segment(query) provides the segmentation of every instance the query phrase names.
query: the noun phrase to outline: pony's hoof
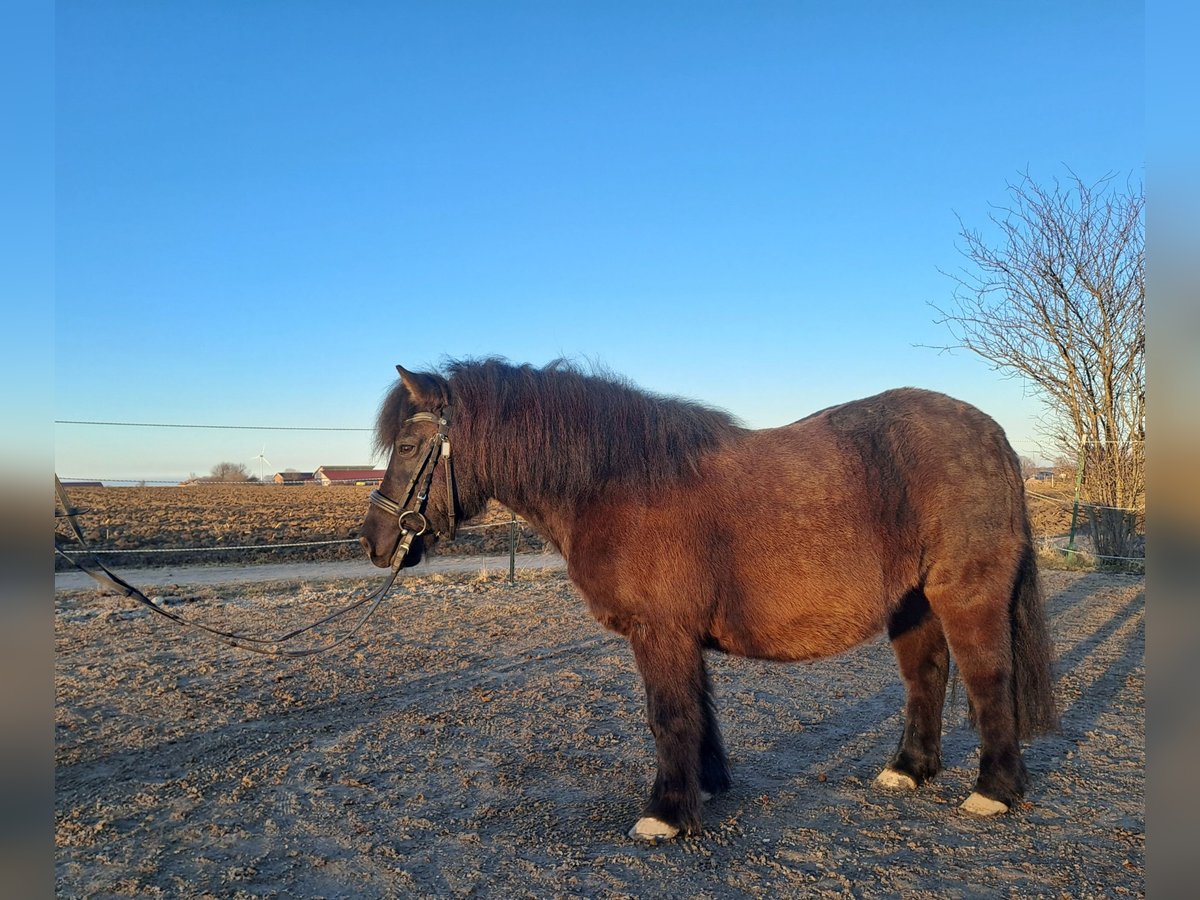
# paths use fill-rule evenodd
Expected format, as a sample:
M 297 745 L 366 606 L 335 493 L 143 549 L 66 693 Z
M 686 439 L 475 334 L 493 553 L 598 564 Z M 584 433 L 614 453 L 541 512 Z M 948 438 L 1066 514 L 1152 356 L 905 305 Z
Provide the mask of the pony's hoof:
M 713 797 L 716 795 L 706 790 L 701 790 L 700 793 L 701 802 L 706 803 L 713 799 Z
M 962 810 L 980 816 L 990 816 L 1005 813 L 1009 810 L 1008 804 L 984 796 L 977 792 L 973 792 L 961 805 Z
M 642 817 L 628 833 L 628 837 L 638 840 L 650 842 L 674 838 L 679 833 L 679 829 L 654 817 Z
M 876 786 L 889 789 L 910 791 L 918 788 L 915 780 L 909 775 L 890 768 L 885 768 L 875 779 Z

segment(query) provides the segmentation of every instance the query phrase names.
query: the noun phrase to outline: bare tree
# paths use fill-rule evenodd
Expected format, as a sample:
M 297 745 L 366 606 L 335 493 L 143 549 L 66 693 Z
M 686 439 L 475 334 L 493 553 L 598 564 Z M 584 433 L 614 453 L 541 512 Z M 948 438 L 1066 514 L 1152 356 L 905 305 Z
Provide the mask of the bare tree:
M 1019 460 L 1022 478 L 1027 480 L 1035 476 L 1039 468 L 1035 460 L 1026 455 L 1020 455 Z
M 1089 185 L 1073 173 L 1066 183 L 1043 187 L 1026 175 L 1008 187 L 1009 201 L 989 216 L 998 233 L 994 240 L 960 222 L 960 251 L 968 263 L 958 273 L 946 273 L 956 284 L 948 309 L 932 304 L 960 347 L 978 354 L 998 369 L 1026 379 L 1046 402 L 1046 434 L 1061 453 L 1084 464 L 1083 500 L 1092 506 L 1090 521 L 1098 554 L 1117 557 L 1130 556 L 1135 529 L 1145 504 L 1144 443 L 1145 428 L 1144 191 L 1141 185 L 1120 187 L 1111 176 Z
M 1060 452 L 1054 459 L 1052 466 L 1056 480 L 1074 479 L 1076 474 L 1078 460 L 1071 458 Z
M 222 462 L 213 467 L 210 474 L 201 480 L 209 482 L 222 482 L 226 483 L 245 482 L 258 479 L 252 478 L 246 466 L 240 463 Z

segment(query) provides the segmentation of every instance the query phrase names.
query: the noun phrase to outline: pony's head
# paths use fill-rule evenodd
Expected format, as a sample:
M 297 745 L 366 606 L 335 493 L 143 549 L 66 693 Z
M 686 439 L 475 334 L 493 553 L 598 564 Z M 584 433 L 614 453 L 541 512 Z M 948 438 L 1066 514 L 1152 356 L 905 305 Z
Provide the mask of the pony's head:
M 444 533 L 452 536 L 457 520 L 450 456 L 451 410 L 448 381 L 432 373 L 412 373 L 398 365 L 399 380 L 382 403 L 376 429 L 376 450 L 389 456 L 386 472 L 379 489 L 371 494 L 371 504 L 360 530 L 360 540 L 375 566 L 413 566 Z

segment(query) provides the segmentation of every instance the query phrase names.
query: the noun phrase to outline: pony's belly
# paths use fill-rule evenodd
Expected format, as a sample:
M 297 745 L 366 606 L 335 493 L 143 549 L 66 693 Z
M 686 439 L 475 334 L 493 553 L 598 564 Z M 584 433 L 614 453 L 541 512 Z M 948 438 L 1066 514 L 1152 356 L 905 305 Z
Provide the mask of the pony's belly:
M 827 609 L 785 613 L 781 611 L 745 610 L 742 615 L 724 616 L 714 623 L 709 635 L 708 646 L 733 655 L 776 661 L 805 661 L 836 655 L 870 639 L 880 632 L 885 624 L 878 611 L 850 607 L 837 610 Z

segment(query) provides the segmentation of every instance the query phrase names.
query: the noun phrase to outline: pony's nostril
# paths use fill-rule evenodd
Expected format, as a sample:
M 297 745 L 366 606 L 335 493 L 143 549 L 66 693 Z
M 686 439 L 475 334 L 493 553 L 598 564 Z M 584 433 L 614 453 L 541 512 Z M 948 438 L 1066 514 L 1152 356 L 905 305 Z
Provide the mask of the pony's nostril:
M 368 555 L 372 555 L 372 549 L 369 540 L 364 536 L 360 536 L 358 539 L 359 543 L 361 544 L 368 554 Z

